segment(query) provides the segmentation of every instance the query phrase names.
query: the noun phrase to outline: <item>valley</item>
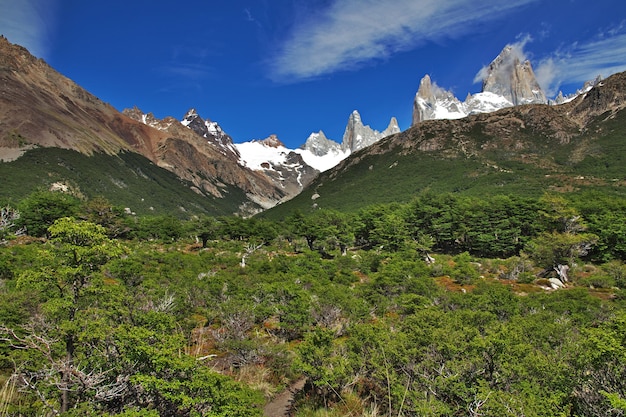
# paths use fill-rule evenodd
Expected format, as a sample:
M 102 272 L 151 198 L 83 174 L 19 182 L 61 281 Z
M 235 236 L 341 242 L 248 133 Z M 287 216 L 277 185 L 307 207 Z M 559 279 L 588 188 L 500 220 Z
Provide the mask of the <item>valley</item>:
M 201 117 L 193 107 L 179 121 L 173 117 L 158 119 L 136 107 L 120 113 L 21 48 L 0 37 L 0 416 L 265 416 L 269 417 L 410 416 L 622 416 L 626 411 L 626 163 L 626 72 L 593 82 L 574 96 L 552 104 L 538 89 L 531 66 L 506 48 L 491 64 L 482 91 L 461 102 L 425 76 L 415 97 L 413 126 L 401 132 L 395 117 L 382 132 L 365 125 L 358 111 L 351 112 L 341 145 L 320 132 L 311 134 L 300 149 L 289 149 L 275 136 L 238 144 L 214 121 Z

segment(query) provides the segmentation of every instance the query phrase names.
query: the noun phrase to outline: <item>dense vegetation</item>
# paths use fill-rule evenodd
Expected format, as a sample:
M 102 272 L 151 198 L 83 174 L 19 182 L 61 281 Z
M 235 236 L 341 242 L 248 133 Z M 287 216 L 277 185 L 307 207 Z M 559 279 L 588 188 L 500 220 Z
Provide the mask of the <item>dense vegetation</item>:
M 186 217 L 189 213 L 200 214 L 223 215 L 237 212 L 240 203 L 247 200 L 242 191 L 225 185 L 223 191 L 229 195 L 228 199 L 202 195 L 193 191 L 190 183 L 183 181 L 171 172 L 154 164 L 146 158 L 136 153 L 124 152 L 114 155 L 98 153 L 88 156 L 75 151 L 57 148 L 36 148 L 28 151 L 14 162 L 0 162 L 0 177 L 2 181 L 0 188 L 0 200 L 14 199 L 16 203 L 38 189 L 50 189 L 53 184 L 67 188 L 71 193 L 89 198 L 103 196 L 116 205 L 122 205 L 141 215 L 154 214 L 172 214 L 178 217 Z
M 259 416 L 265 403 L 296 380 L 307 379 L 294 402 L 295 416 L 623 416 L 626 412 L 626 264 L 626 200 L 591 193 L 573 198 L 547 194 L 539 198 L 498 196 L 482 198 L 452 194 L 421 193 L 410 202 L 373 205 L 351 214 L 327 210 L 292 213 L 281 221 L 205 216 L 183 221 L 171 216 L 132 216 L 101 198 L 80 200 L 60 193 L 38 192 L 2 209 L 0 228 L 0 360 L 1 374 L 0 415 Z

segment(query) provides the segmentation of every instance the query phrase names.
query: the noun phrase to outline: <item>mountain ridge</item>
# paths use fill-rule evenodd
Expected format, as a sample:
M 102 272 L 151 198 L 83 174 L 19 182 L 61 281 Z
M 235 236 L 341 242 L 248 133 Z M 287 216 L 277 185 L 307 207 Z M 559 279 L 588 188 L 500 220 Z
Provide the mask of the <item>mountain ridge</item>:
M 478 113 L 489 113 L 503 108 L 526 104 L 547 104 L 548 100 L 536 79 L 531 63 L 521 55 L 519 51 L 511 45 L 506 45 L 496 58 L 486 67 L 481 70 L 476 78 L 482 78 L 482 88 L 480 92 L 472 95 L 468 93 L 465 101 L 461 102 L 453 93 L 438 86 L 433 82 L 428 74 L 423 77 L 414 100 L 413 109 L 412 126 L 426 120 L 439 119 L 455 119 Z
M 114 155 L 124 152 L 135 152 L 145 157 L 158 166 L 171 171 L 184 181 L 188 181 L 195 192 L 207 196 L 222 198 L 237 194 L 242 213 L 254 213 L 275 204 L 285 198 L 286 192 L 264 175 L 241 166 L 235 155 L 224 154 L 222 150 L 210 145 L 207 139 L 172 118 L 157 121 L 154 117 L 144 119 L 148 124 L 134 119 L 116 110 L 53 69 L 44 60 L 34 58 L 25 48 L 12 44 L 4 36 L 0 40 L 0 159 L 4 161 L 14 160 L 33 148 L 58 148 L 75 150 L 87 156 L 99 153 Z M 240 189 L 242 193 L 232 193 L 232 187 Z
M 530 104 L 509 107 L 490 113 L 479 113 L 452 120 L 427 120 L 354 153 L 334 168 L 323 173 L 297 197 L 264 213 L 268 217 L 279 218 L 295 210 L 309 211 L 315 207 L 351 211 L 375 204 L 407 201 L 421 192 L 463 193 L 472 195 L 511 194 L 539 196 L 546 192 L 580 192 L 587 189 L 603 189 L 611 193 L 626 194 L 626 165 L 623 160 L 626 150 L 626 73 L 619 73 L 608 78 L 569 102 L 560 105 Z
M 323 181 L 335 181 L 347 169 L 395 149 L 399 158 L 429 155 L 442 162 L 444 172 L 459 171 L 449 161 L 472 162 L 465 168 L 482 181 L 493 171 L 504 177 L 524 165 L 547 175 L 564 175 L 568 168 L 559 161 L 553 161 L 555 148 L 576 147 L 577 155 L 569 155 L 569 163 L 585 160 L 588 151 L 580 142 L 591 149 L 602 128 L 591 127 L 605 122 L 621 112 L 624 101 L 624 85 L 619 75 L 596 83 L 561 105 L 521 104 L 492 112 L 477 111 L 455 120 L 422 120 L 402 133 L 394 117 L 381 133 L 365 125 L 356 109 L 350 114 L 341 145 L 327 138 L 323 132 L 312 133 L 300 149 L 287 149 L 277 136 L 236 144 L 217 122 L 202 118 L 193 107 L 180 120 L 170 117 L 159 119 L 134 107 L 121 113 L 55 71 L 42 60 L 32 57 L 27 50 L 0 38 L 0 159 L 9 161 L 36 148 L 58 148 L 75 150 L 85 155 L 105 154 L 115 156 L 125 152 L 135 153 L 174 174 L 196 193 L 212 199 L 228 199 L 236 195 L 237 214 L 251 215 L 293 198 L 302 199 L 301 192 L 318 195 L 314 204 L 323 206 L 329 193 L 320 193 Z M 498 77 L 484 84 L 494 91 L 508 89 L 516 101 L 544 100 L 534 87 L 536 81 L 528 62 L 517 59 L 513 55 L 496 61 L 487 69 L 493 72 L 502 67 L 520 69 L 508 74 L 513 81 L 508 84 Z M 355 191 L 369 190 L 374 182 L 390 183 L 379 192 L 392 195 L 394 176 L 380 171 L 373 177 L 367 172 L 375 170 L 376 163 L 361 171 L 363 178 L 354 179 Z M 427 76 L 422 81 L 417 96 L 452 100 L 454 96 L 439 87 Z M 492 96 L 494 103 L 503 97 L 491 91 L 483 91 L 465 100 L 480 98 L 481 103 L 489 102 L 484 97 Z M 432 184 L 425 173 L 412 166 L 404 175 L 415 175 Z M 403 166 L 399 161 L 387 161 L 389 170 Z M 465 189 L 472 181 L 459 180 L 458 189 Z M 525 78 L 523 89 L 515 83 Z M 499 166 L 503 163 L 517 166 Z

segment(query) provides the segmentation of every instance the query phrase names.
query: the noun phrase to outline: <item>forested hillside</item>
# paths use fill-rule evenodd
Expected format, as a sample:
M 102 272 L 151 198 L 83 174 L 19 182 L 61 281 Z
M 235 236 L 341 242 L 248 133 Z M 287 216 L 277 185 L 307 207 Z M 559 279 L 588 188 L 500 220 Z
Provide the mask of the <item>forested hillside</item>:
M 260 416 L 277 395 L 297 381 L 306 381 L 289 406 L 293 416 L 621 416 L 626 412 L 626 264 L 626 199 L 590 193 L 577 195 L 545 194 L 540 197 L 483 197 L 422 193 L 409 202 L 374 205 L 349 214 L 328 210 L 292 213 L 280 222 L 260 218 L 198 217 L 183 221 L 171 216 L 134 216 L 100 198 L 80 200 L 63 193 L 37 192 L 12 205 L 3 205 L 0 227 L 0 415 L 45 416 Z

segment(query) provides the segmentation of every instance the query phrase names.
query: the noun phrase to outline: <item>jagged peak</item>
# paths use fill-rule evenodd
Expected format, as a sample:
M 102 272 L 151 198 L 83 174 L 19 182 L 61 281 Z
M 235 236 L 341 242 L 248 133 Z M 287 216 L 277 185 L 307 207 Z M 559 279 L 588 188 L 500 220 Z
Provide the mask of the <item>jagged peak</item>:
M 350 120 L 351 120 L 355 122 L 362 123 L 361 115 L 360 114 L 357 110 L 353 110 L 352 114 L 351 112 Z
M 318 132 L 312 132 L 309 136 L 305 142 L 305 145 L 303 145 L 303 148 L 306 148 L 306 144 L 307 142 L 318 141 L 322 141 L 329 140 L 326 136 L 324 132 L 321 130 Z
M 420 81 L 419 87 L 416 96 L 419 97 L 424 98 L 431 97 L 432 95 L 432 82 L 430 77 L 427 73 Z
M 382 133 L 382 137 L 388 136 L 392 134 L 398 133 L 401 131 L 397 120 L 396 117 L 391 117 L 390 121 L 387 127 Z
M 264 146 L 273 147 L 271 148 L 285 147 L 284 143 L 280 140 L 276 134 L 271 134 L 271 135 L 264 139 L 260 140 L 255 140 L 252 142 L 257 142 L 264 145 Z
M 195 117 L 199 117 L 199 115 L 196 109 L 194 108 L 190 108 L 186 113 L 184 117 L 183 118 Z

